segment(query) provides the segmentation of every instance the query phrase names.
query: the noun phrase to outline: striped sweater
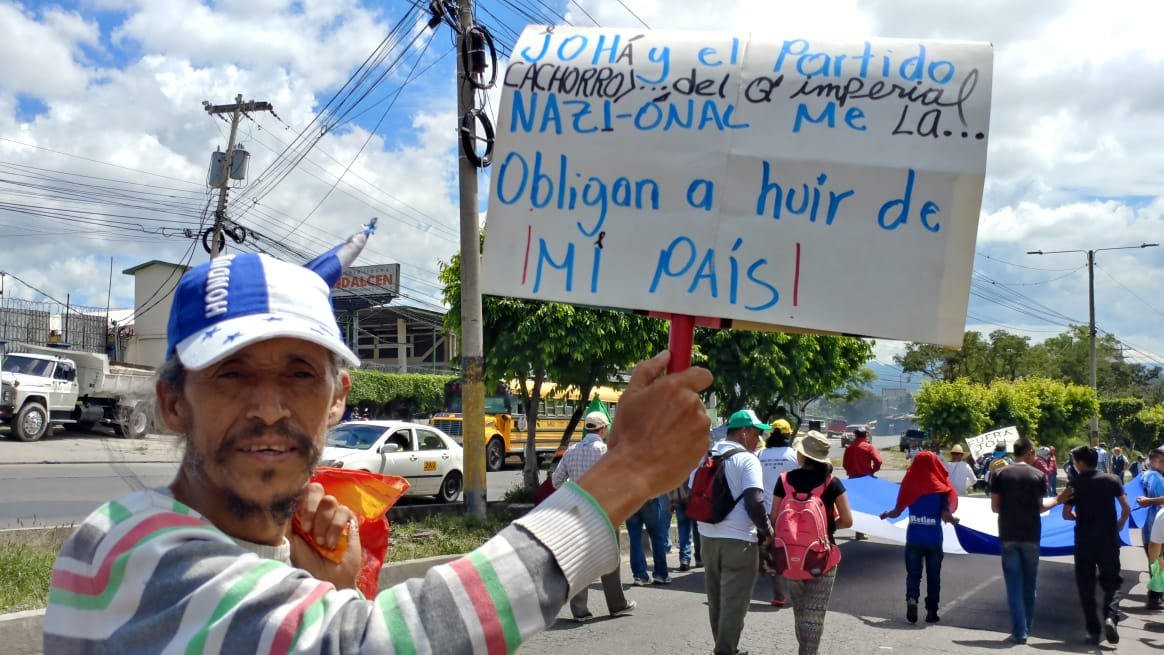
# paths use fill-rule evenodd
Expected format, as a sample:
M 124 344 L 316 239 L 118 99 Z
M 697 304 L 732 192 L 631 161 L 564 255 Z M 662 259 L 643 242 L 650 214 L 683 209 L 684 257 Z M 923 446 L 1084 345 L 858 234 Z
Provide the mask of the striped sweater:
M 373 600 L 365 600 L 354 590 L 338 590 L 298 569 L 248 553 L 199 514 L 160 490 L 139 491 L 96 510 L 65 543 L 54 567 L 45 621 L 44 652 L 51 655 L 153 653 L 360 653 L 409 654 L 508 653 L 553 621 L 566 599 L 617 564 L 617 544 L 607 515 L 586 492 L 571 482 L 474 552 L 453 562 L 430 569 L 423 579 L 414 579 L 383 591 Z

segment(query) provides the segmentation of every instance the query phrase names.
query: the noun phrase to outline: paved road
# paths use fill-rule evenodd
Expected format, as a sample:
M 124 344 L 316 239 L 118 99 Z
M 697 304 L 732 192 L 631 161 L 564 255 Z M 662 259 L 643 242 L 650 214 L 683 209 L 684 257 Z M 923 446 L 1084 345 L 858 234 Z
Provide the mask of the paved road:
M 154 436 L 141 440 L 126 440 L 105 433 L 90 434 L 59 431 L 32 445 L 0 439 L 0 529 L 78 523 L 103 502 L 142 488 L 163 486 L 173 479 L 177 466 L 178 451 L 172 438 Z M 498 500 L 521 480 L 521 471 L 517 468 L 487 474 L 487 498 Z M 435 502 L 434 498 L 404 498 L 399 504 L 419 504 Z
M 1071 558 L 1046 558 L 1041 562 L 1035 627 L 1028 646 L 1011 648 L 1002 642 L 1010 627 L 998 557 L 978 555 L 947 555 L 944 560 L 941 623 L 908 625 L 904 618 L 904 567 L 901 546 L 873 541 L 857 542 L 842 538 L 843 557 L 826 621 L 826 632 L 820 652 L 824 655 L 966 653 L 988 653 L 1003 649 L 1018 653 L 1093 653 L 1102 651 L 1084 644 Z M 606 619 L 600 585 L 591 585 L 591 610 L 601 618 L 583 625 L 570 621 L 568 608 L 548 631 L 532 639 L 519 651 L 524 654 L 563 655 L 668 655 L 710 652 L 712 646 L 701 570 L 675 574 L 671 586 L 632 587 L 625 561 L 622 570 L 627 597 L 639 603 L 634 616 Z M 1122 553 L 1128 618 L 1121 626 L 1120 653 L 1164 653 L 1164 624 L 1148 621 L 1143 608 L 1146 586 L 1139 573 L 1146 561 L 1141 549 L 1125 548 Z M 775 610 L 769 606 L 770 586 L 762 579 L 756 589 L 739 648 L 755 654 L 797 653 L 791 609 Z M 1154 618 L 1164 621 L 1164 612 Z M 670 565 L 678 564 L 674 554 Z M 1105 644 L 1106 652 L 1116 652 Z

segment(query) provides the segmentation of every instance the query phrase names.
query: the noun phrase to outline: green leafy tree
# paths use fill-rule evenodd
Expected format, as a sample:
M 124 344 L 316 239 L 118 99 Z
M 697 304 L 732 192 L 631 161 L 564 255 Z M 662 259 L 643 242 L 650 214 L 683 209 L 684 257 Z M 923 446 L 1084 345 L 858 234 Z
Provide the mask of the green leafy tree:
M 552 380 L 561 389 L 572 386 L 578 390 L 583 401 L 578 403 L 561 443 L 567 444 L 594 387 L 616 384 L 620 373 L 638 361 L 659 351 L 666 344 L 666 327 L 662 321 L 618 311 L 485 295 L 483 299 L 483 330 L 486 355 L 485 372 L 489 380 L 519 380 L 519 394 L 526 410 L 527 436 L 524 453 L 523 484 L 531 489 L 538 485 L 536 442 L 537 415 L 545 383 Z M 460 333 L 461 313 L 460 257 L 454 254 L 449 264 L 442 264 L 438 277 L 443 285 L 444 300 L 451 308 L 445 319 L 445 328 Z
M 989 410 L 990 406 L 985 387 L 973 384 L 968 380 L 963 378 L 952 381 L 926 381 L 915 397 L 917 419 L 929 436 L 943 445 L 950 445 L 983 432 L 990 421 Z
M 1030 348 L 1029 338 L 1013 334 L 1003 330 L 996 330 L 990 334 L 989 353 L 994 375 L 1008 379 L 1014 380 L 1024 373 L 1024 361 Z
M 1043 378 L 1027 378 L 1019 381 L 1017 385 L 1038 400 L 1040 416 L 1036 432 L 1026 435 L 1036 440 L 1041 444 L 1056 446 L 1057 450 L 1063 451 L 1087 440 L 1083 437 L 1086 433 L 1088 423 L 1098 410 L 1098 404 L 1094 392 L 1090 387 Z
M 1164 406 L 1157 405 L 1152 407 L 1146 408 L 1127 418 L 1123 422 L 1123 427 L 1130 440 L 1134 449 L 1145 452 L 1159 445 L 1164 439 Z
M 914 343 L 907 344 L 905 352 L 893 358 L 905 373 L 919 373 L 932 380 L 951 380 L 959 378 L 966 378 L 973 382 L 988 382 L 993 379 L 996 366 L 992 357 L 991 344 L 982 338 L 981 333 L 969 331 L 964 334 L 963 346 L 959 349 L 930 344 Z
M 1021 436 L 1033 436 L 1038 429 L 1041 412 L 1039 398 L 1027 388 L 1019 384 L 999 379 L 990 384 L 986 393 L 990 424 L 987 429 L 996 429 L 1014 425 Z
M 413 417 L 429 415 L 441 409 L 444 385 L 454 378 L 447 376 L 416 374 L 396 374 L 363 369 L 350 371 L 352 385 L 347 401 L 350 405 L 371 405 L 376 407 L 379 413 L 395 416 Z
M 807 406 L 814 401 L 834 393 L 854 400 L 866 392 L 862 389 L 874 376 L 864 365 L 873 357 L 872 344 L 867 341 L 850 337 L 739 330 L 714 330 L 697 328 L 695 363 L 709 368 L 716 378 L 708 392 L 714 393 L 720 406 L 729 412 L 743 407 L 752 408 L 762 417 L 775 417 L 779 408 L 786 408 L 798 425 Z
M 1099 401 L 1099 415 L 1108 425 L 1109 431 L 1118 442 L 1129 438 L 1124 426 L 1127 421 L 1145 408 L 1145 403 L 1143 399 L 1132 397 L 1124 397 L 1122 398 L 1107 398 Z
M 957 349 L 937 345 L 911 342 L 907 344 L 903 354 L 894 356 L 894 360 L 904 373 L 919 373 L 931 380 L 939 381 L 953 378 L 952 362 L 957 355 Z

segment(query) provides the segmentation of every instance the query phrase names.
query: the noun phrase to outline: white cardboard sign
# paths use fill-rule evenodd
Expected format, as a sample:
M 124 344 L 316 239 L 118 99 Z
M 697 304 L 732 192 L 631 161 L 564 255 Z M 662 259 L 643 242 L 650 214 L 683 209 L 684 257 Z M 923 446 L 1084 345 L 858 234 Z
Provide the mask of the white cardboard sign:
M 993 54 L 990 44 L 878 39 L 852 42 L 695 32 L 529 27 L 518 42 L 505 75 L 493 162 L 482 278 L 484 293 L 570 303 L 723 318 L 736 327 L 772 327 L 961 345 L 985 168 Z
M 976 462 L 984 453 L 993 451 L 997 443 L 1005 443 L 1008 453 L 1014 453 L 1014 443 L 1021 437 L 1014 426 L 1010 426 L 972 437 L 966 440 L 968 448 L 972 457 Z

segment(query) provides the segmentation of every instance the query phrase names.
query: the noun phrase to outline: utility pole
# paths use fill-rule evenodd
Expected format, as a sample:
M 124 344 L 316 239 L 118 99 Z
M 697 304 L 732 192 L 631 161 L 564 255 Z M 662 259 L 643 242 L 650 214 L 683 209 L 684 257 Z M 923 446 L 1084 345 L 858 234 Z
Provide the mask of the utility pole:
M 232 114 L 231 126 L 224 164 L 225 172 L 219 181 L 219 194 L 215 217 L 210 256 L 212 260 L 220 254 L 224 241 L 223 232 L 226 220 L 225 211 L 228 194 L 239 122 L 243 113 L 251 111 L 274 111 L 270 103 L 262 101 L 249 101 L 244 104 L 242 94 L 237 94 L 235 104 L 225 105 L 211 105 L 207 102 L 202 103 L 208 114 L 215 115 L 228 113 Z
M 1089 292 L 1089 382 L 1098 400 L 1097 371 L 1097 348 L 1096 344 L 1097 336 L 1095 313 L 1094 268 L 1094 250 L 1087 250 Z M 1089 445 L 1093 445 L 1099 440 L 1098 415 L 1093 415 L 1090 420 L 1089 439 Z
M 478 169 L 469 159 L 462 144 L 459 160 L 460 241 L 462 341 L 462 394 L 464 462 L 466 476 L 465 497 L 468 515 L 484 518 L 486 514 L 486 470 L 484 420 L 484 368 L 482 302 L 479 280 L 480 264 L 480 232 L 478 216 Z M 474 87 L 468 79 L 472 72 L 465 69 L 465 57 L 457 56 L 458 114 L 457 130 L 471 129 L 470 137 L 475 137 L 475 122 L 470 121 L 466 128 L 460 119 L 475 109 Z M 474 23 L 472 0 L 458 0 L 458 53 L 469 46 L 465 42 Z M 475 143 L 475 138 L 460 139 L 461 144 Z
M 1097 332 L 1095 312 L 1094 268 L 1096 252 L 1135 249 L 1140 249 L 1159 246 L 1157 243 L 1143 243 L 1137 246 L 1116 247 L 1082 250 L 1041 251 L 1027 251 L 1028 255 L 1038 255 L 1072 253 L 1085 253 L 1087 258 L 1089 293 L 1089 379 L 1090 385 L 1098 397 L 1097 376 Z M 1089 439 L 1089 445 L 1094 446 L 1099 437 L 1098 415 L 1093 415 L 1090 420 Z

